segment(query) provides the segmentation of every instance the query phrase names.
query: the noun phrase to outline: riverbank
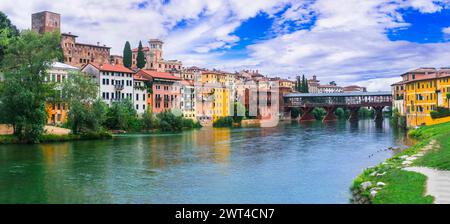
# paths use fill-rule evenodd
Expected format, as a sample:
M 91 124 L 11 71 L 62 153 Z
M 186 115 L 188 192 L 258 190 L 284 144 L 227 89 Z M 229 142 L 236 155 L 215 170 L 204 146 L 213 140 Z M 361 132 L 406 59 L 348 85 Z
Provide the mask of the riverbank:
M 111 133 L 104 131 L 106 132 L 90 133 L 80 135 L 70 134 L 61 135 L 53 134 L 45 134 L 39 137 L 39 143 L 63 142 L 71 141 L 88 140 L 93 140 L 110 139 L 113 137 Z M 16 136 L 12 135 L 0 135 L 0 144 L 24 144 L 24 142 L 21 142 Z
M 432 168 L 440 170 L 450 170 L 450 133 L 450 122 L 448 123 L 423 127 L 409 132 L 409 135 L 419 140 L 417 144 L 392 157 L 375 167 L 368 168 L 354 180 L 351 190 L 353 195 L 353 203 L 393 204 L 430 204 L 435 202 L 434 195 L 427 195 L 427 176 L 421 173 L 405 170 L 405 168 L 416 166 Z

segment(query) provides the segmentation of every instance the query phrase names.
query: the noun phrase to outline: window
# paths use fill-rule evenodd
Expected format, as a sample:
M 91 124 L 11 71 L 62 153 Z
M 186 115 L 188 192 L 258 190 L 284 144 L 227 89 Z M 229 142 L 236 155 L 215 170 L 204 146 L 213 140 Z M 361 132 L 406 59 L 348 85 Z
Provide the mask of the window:
M 139 110 L 139 106 L 140 105 L 136 104 L 136 110 Z
M 145 110 L 145 104 L 142 105 L 143 110 Z
M 136 100 L 139 101 L 139 94 L 136 94 Z

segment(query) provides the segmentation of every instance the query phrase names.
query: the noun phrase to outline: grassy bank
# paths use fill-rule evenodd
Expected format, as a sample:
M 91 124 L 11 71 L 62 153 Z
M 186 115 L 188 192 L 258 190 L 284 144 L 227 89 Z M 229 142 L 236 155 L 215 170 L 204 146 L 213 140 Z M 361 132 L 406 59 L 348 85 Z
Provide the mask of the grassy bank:
M 419 166 L 430 167 L 445 170 L 450 170 L 450 132 L 450 123 L 424 127 L 410 131 L 409 135 L 419 140 L 417 144 L 400 153 L 397 154 L 375 167 L 368 168 L 354 180 L 351 190 L 369 199 L 374 204 L 428 204 L 433 203 L 434 198 L 430 196 L 425 196 L 426 176 L 418 173 L 406 171 L 402 169 L 406 166 L 405 162 L 406 158 L 413 156 L 422 151 L 423 147 L 429 146 L 431 142 L 435 143 L 433 149 L 425 152 L 424 156 L 420 157 L 411 164 L 413 166 Z
M 88 133 L 80 135 L 72 135 L 74 134 L 64 135 L 46 134 L 39 137 L 39 143 L 61 142 L 71 141 L 84 140 L 108 139 L 112 138 L 112 134 L 109 132 L 100 132 L 96 133 Z M 11 135 L 0 135 L 0 144 L 23 144 L 23 142 L 19 141 L 15 136 Z

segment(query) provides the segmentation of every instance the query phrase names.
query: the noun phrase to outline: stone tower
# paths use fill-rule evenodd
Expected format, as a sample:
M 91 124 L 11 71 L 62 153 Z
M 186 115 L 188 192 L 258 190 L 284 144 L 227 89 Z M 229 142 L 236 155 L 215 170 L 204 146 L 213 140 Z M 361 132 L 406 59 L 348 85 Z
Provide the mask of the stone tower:
M 153 55 L 154 61 L 157 62 L 161 60 L 162 60 L 162 49 L 163 41 L 162 41 L 158 39 L 151 39 L 149 40 L 150 50 L 150 54 Z
M 47 11 L 42 11 L 44 12 L 40 12 L 32 14 L 32 31 L 34 31 L 42 34 L 43 33 L 51 32 L 56 31 L 60 32 L 60 25 L 61 21 L 60 14 Z

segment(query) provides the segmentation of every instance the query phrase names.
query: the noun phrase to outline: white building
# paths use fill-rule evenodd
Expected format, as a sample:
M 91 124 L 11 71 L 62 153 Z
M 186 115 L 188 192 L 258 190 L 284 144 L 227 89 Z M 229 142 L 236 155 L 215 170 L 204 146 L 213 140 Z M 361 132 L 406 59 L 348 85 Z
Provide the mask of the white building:
M 134 92 L 133 96 L 134 98 L 134 102 L 133 102 L 138 115 L 142 115 L 147 109 L 148 111 L 148 99 L 151 98 L 151 93 L 150 96 L 147 90 L 148 90 L 148 82 L 149 82 L 148 78 L 141 76 L 143 75 L 135 74 L 133 80 L 134 78 Z
M 317 87 L 318 93 L 342 93 L 344 92 L 344 88 L 340 86 L 329 84 L 331 85 L 320 85 Z
M 196 97 L 196 93 L 193 81 L 182 80 L 180 84 L 181 84 L 181 89 L 180 87 L 181 94 L 180 107 L 182 111 L 184 117 L 189 119 L 196 120 L 195 105 Z
M 119 64 L 114 65 L 108 64 L 104 64 L 102 65 L 93 63 L 89 63 L 82 68 L 82 72 L 89 74 L 93 78 L 94 78 L 99 86 L 99 90 L 98 97 L 104 100 L 104 102 L 111 106 L 111 102 L 118 101 L 125 99 L 134 100 L 133 96 L 134 92 L 133 83 L 133 71 Z

